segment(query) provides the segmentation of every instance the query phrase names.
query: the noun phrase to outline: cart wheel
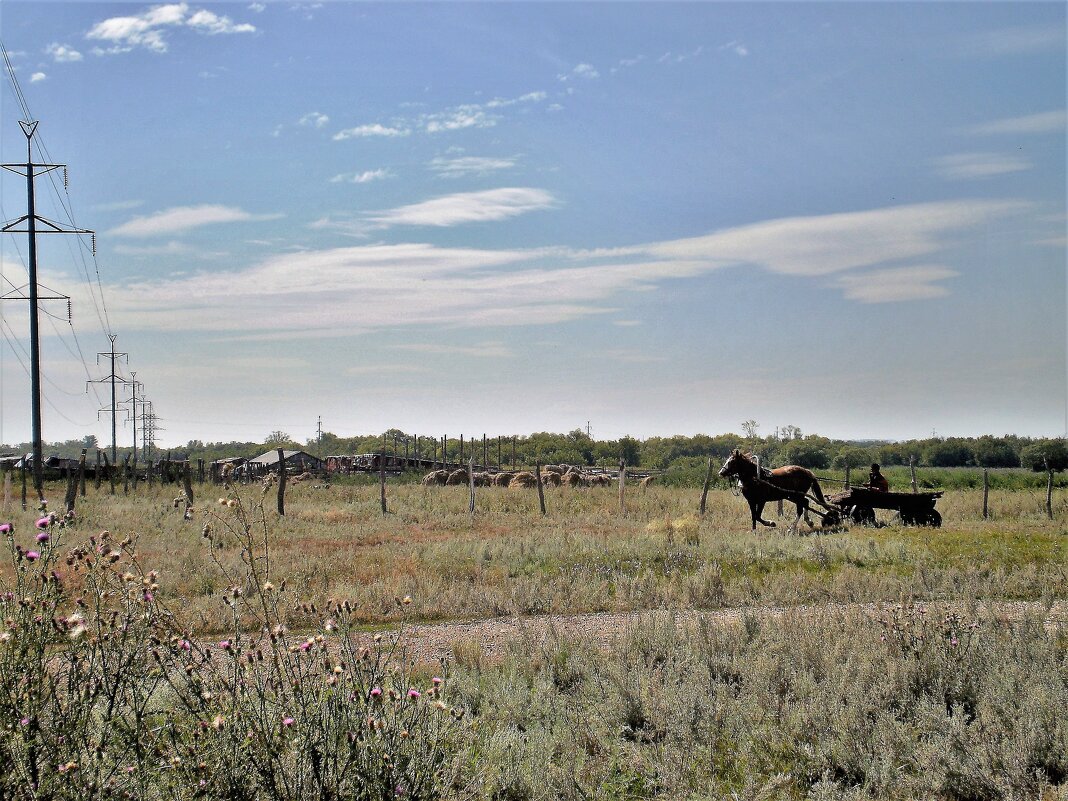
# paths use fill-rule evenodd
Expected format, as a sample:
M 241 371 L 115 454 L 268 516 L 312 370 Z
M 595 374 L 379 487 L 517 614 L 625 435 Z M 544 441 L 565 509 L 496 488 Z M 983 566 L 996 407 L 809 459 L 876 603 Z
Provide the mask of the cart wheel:
M 873 507 L 858 505 L 851 508 L 849 515 L 855 523 L 863 525 L 870 525 L 874 523 L 876 519 Z
M 841 523 L 841 515 L 836 511 L 830 511 L 824 515 L 822 521 L 822 527 L 827 528 L 836 526 Z
M 942 522 L 942 518 L 940 514 L 937 510 L 931 510 L 926 516 L 923 524 L 932 527 L 941 527 Z

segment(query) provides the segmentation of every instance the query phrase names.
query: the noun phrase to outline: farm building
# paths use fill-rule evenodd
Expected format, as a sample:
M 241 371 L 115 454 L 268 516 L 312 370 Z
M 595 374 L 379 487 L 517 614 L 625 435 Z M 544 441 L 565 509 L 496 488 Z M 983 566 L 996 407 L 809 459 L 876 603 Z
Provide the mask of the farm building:
M 295 472 L 316 471 L 324 469 L 322 460 L 303 451 L 291 450 L 284 450 L 283 454 L 287 472 Z M 248 465 L 254 470 L 262 472 L 272 472 L 277 470 L 278 462 L 278 450 L 271 450 L 248 461 Z

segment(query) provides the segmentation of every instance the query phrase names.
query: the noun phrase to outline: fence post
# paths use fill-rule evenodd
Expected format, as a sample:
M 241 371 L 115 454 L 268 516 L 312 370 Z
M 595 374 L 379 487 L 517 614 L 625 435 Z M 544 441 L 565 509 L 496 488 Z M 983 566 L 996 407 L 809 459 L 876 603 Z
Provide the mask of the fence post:
M 96 465 L 94 482 L 96 491 L 97 490 L 98 492 L 101 486 L 102 476 L 101 451 L 97 448 L 96 455 Z
M 82 448 L 79 460 L 79 479 L 78 479 L 81 497 L 86 497 L 86 466 L 87 448 Z
M 918 492 L 915 470 L 915 460 L 914 456 L 910 455 L 909 460 L 909 464 L 911 480 L 911 489 L 914 494 Z
M 851 487 L 851 467 L 848 462 L 845 466 L 845 473 L 844 488 L 847 492 Z
M 535 466 L 535 473 L 537 490 L 539 499 L 540 511 L 543 516 L 547 514 L 545 503 L 542 478 L 541 475 L 541 465 L 539 460 Z
M 21 506 L 23 511 L 27 511 L 27 472 L 25 463 L 25 459 L 22 460 L 21 477 Z
M 67 484 L 65 496 L 65 512 L 73 512 L 75 508 L 75 501 L 77 494 L 78 484 L 76 475 L 68 462 L 66 468 L 66 474 Z
M 286 478 L 284 450 L 278 447 L 277 451 L 279 471 L 277 501 L 277 511 L 280 516 L 285 516 L 284 501 Z
M 388 513 L 386 494 L 385 467 L 385 451 L 383 450 L 380 455 L 379 462 L 380 499 L 381 512 L 384 515 Z
M 1054 471 L 1049 466 L 1048 460 L 1044 457 L 1043 461 L 1047 471 L 1046 513 L 1050 520 L 1054 519 L 1052 503 L 1052 499 L 1054 479 Z
M 187 500 L 187 508 L 188 508 L 194 505 L 194 498 L 191 477 L 191 468 L 190 464 L 187 460 L 184 464 L 183 476 L 184 490 Z
M 982 511 L 984 520 L 989 518 L 988 502 L 989 488 L 989 478 L 988 469 L 984 467 L 983 474 L 983 504 Z
M 198 466 L 197 471 L 198 479 L 198 483 L 203 484 L 205 480 L 205 462 L 203 458 L 198 458 Z
M 474 455 L 471 455 L 468 472 L 469 472 L 469 516 L 473 519 L 475 511 L 475 490 L 474 467 Z
M 625 488 L 626 466 L 625 460 L 621 458 L 619 464 L 619 488 L 618 486 L 619 499 L 620 515 L 624 517 L 626 516 L 625 496 Z
M 113 496 L 116 491 L 114 474 L 106 453 L 102 453 L 102 455 L 110 486 L 110 491 Z
M 712 478 L 713 464 L 713 457 L 708 457 L 707 468 L 700 500 L 699 511 L 700 516 L 704 516 L 706 512 L 706 501 Z
M 123 468 L 123 477 L 124 495 L 129 495 L 130 471 L 130 455 L 126 454 L 124 457 Z

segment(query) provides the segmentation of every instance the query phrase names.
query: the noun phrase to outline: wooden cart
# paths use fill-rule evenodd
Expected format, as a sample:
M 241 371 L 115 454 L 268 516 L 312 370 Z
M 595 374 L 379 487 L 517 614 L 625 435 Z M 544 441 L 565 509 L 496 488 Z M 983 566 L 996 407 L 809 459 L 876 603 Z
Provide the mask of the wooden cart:
M 910 493 L 900 492 L 884 492 L 864 487 L 853 487 L 847 491 L 827 496 L 826 501 L 832 507 L 838 509 L 843 518 L 847 517 L 857 524 L 869 524 L 875 522 L 875 509 L 889 509 L 899 511 L 902 524 L 936 527 L 940 527 L 942 522 L 941 514 L 935 508 L 936 500 L 944 495 L 943 491 Z

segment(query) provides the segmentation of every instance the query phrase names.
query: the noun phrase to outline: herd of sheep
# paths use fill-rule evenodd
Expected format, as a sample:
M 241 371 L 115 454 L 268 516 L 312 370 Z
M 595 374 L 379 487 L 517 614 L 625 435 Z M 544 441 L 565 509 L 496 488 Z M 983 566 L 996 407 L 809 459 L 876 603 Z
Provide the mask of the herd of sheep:
M 542 468 L 541 477 L 544 486 L 568 486 L 573 487 L 608 486 L 613 482 L 609 475 L 601 473 L 593 474 L 585 472 L 578 467 L 566 465 L 549 465 Z M 534 472 L 526 471 L 514 472 L 503 471 L 495 473 L 483 472 L 474 472 L 473 477 L 474 486 L 496 486 L 512 488 L 531 488 L 537 486 L 537 477 Z M 466 485 L 471 483 L 472 477 L 464 467 L 452 471 L 441 469 L 430 472 L 422 480 L 422 486 L 442 485 Z M 650 483 L 652 477 L 646 477 L 640 482 L 643 487 Z

